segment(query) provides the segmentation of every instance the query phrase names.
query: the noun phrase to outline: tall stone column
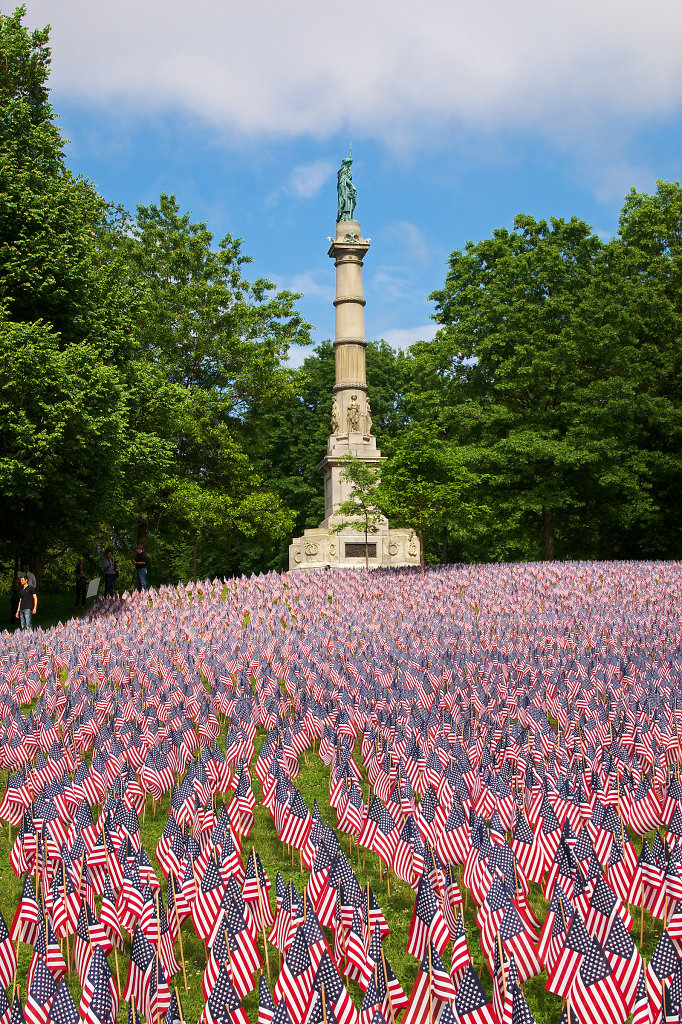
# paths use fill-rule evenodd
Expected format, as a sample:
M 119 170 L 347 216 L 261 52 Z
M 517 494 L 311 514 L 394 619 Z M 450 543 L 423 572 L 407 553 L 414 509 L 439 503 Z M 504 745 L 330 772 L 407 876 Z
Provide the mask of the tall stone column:
M 344 159 L 339 173 L 337 222 L 335 236 L 328 251 L 336 267 L 335 324 L 335 381 L 331 405 L 331 430 L 325 456 L 319 465 L 324 479 L 325 517 L 319 528 L 305 530 L 303 536 L 292 541 L 289 552 L 291 570 L 329 566 L 351 568 L 365 566 L 365 545 L 364 532 L 355 531 L 336 511 L 349 498 L 352 485 L 343 480 L 344 458 L 348 453 L 377 467 L 382 461 L 372 430 L 371 412 L 366 372 L 366 349 L 362 271 L 364 258 L 370 248 L 370 241 L 362 237 L 360 223 L 353 218 L 356 194 L 350 171 L 351 157 Z M 367 553 L 371 566 L 406 566 L 419 564 L 419 544 L 412 530 L 389 529 L 388 521 L 382 518 L 368 538 Z
M 355 219 L 337 222 L 336 236 L 327 253 L 335 262 L 336 272 L 335 323 L 335 381 L 332 408 L 332 433 L 329 438 L 326 456 L 320 465 L 325 481 L 325 519 L 322 526 L 331 525 L 335 509 L 347 499 L 350 488 L 341 478 L 343 465 L 340 460 L 349 452 L 369 463 L 378 464 L 382 459 L 371 431 L 371 416 L 366 375 L 364 313 L 365 303 L 362 278 L 363 259 L 371 243 L 362 237 L 360 224 Z

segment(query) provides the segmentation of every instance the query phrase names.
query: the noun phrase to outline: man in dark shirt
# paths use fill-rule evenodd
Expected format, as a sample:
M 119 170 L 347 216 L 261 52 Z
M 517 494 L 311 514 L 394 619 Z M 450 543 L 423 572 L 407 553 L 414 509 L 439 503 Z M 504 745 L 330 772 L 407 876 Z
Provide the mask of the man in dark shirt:
M 142 547 L 138 544 L 133 561 L 137 576 L 137 589 L 142 591 L 147 589 L 147 573 L 149 565 L 149 561 L 147 556 Z
M 20 576 L 19 606 L 15 615 L 20 621 L 21 629 L 32 629 L 32 615 L 37 611 L 37 595 L 34 587 L 29 586 L 26 576 Z

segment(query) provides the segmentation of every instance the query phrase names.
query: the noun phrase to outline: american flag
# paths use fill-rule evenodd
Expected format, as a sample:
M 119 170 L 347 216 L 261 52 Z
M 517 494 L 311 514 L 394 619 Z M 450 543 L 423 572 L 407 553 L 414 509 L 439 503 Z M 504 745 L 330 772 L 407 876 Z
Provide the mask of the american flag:
M 612 969 L 597 939 L 593 938 L 581 964 L 571 990 L 571 1003 L 582 1024 L 624 1024 L 628 1014 L 625 998 L 618 986 Z
M 426 950 L 428 939 L 432 939 L 435 947 L 441 956 L 450 939 L 449 930 L 437 901 L 427 874 L 425 872 L 420 878 L 415 899 L 415 905 L 411 922 L 407 947 L 407 952 L 421 961 Z
M 33 945 L 37 936 L 39 913 L 33 882 L 30 875 L 26 873 L 24 880 L 21 897 L 17 906 L 10 931 L 10 936 L 13 942 L 22 942 Z
M 259 979 L 258 1024 L 271 1024 L 275 1013 L 275 1004 L 264 976 L 262 973 Z
M 575 978 L 583 958 L 589 951 L 591 947 L 591 938 L 586 929 L 581 915 L 576 911 L 567 930 L 562 948 L 548 971 L 548 979 L 544 987 L 564 999 L 570 992 Z
M 200 1024 L 216 1024 L 227 1019 L 234 1024 L 250 1024 L 249 1020 L 239 999 L 226 968 L 222 964 L 219 973 L 210 995 L 204 1007 L 200 1020 Z
M 95 946 L 94 951 L 85 978 L 79 1010 L 82 1019 L 88 1024 L 111 1024 L 115 1022 L 118 1010 L 118 995 L 106 957 L 99 946 Z
M 642 964 L 642 960 L 633 940 L 626 927 L 618 916 L 614 916 L 604 941 L 603 951 L 614 973 L 615 981 L 624 999 L 627 1011 L 631 1012 L 635 999 L 638 980 Z
M 142 930 L 138 926 L 133 934 L 127 979 L 122 997 L 129 1002 L 134 998 L 137 1007 L 143 1008 L 147 1006 L 149 978 L 149 968 L 156 958 L 154 949 L 147 939 Z
M 285 996 L 287 1005 L 293 1024 L 303 1024 L 307 1015 L 307 1011 L 312 995 L 313 973 L 307 944 L 302 930 L 298 929 L 285 958 L 282 970 L 276 982 L 273 994 L 276 1004 Z
M 14 976 L 17 965 L 15 949 L 4 918 L 0 912 L 0 986 L 4 988 L 8 987 Z
M 164 1024 L 184 1024 L 185 1020 L 179 995 L 176 987 L 172 992 L 169 1006 L 165 1017 Z
M 54 978 L 43 961 L 38 960 L 35 965 L 27 996 L 24 1013 L 26 1024 L 48 1024 L 50 1009 L 56 988 Z
M 460 1024 L 495 1024 L 495 1020 L 490 1003 L 472 965 L 470 965 L 465 972 L 457 992 L 454 1009 L 456 1021 Z
M 332 1007 L 339 1024 L 357 1024 L 357 1011 L 342 981 L 338 971 L 329 954 L 326 950 L 322 955 L 313 979 L 313 989 L 322 997 L 322 985 L 324 990 L 326 1008 Z
M 57 984 L 50 1008 L 49 1017 L 50 1024 L 81 1024 L 81 1018 L 70 992 L 64 980 Z
M 148 1021 L 160 1021 L 170 1007 L 171 995 L 160 958 L 158 952 L 154 961 L 148 969 L 146 1016 Z
M 192 916 L 197 933 L 202 940 L 208 941 L 214 926 L 220 915 L 220 903 L 226 888 L 226 884 L 213 857 L 209 857 L 205 870 L 198 886 L 196 898 L 191 905 Z

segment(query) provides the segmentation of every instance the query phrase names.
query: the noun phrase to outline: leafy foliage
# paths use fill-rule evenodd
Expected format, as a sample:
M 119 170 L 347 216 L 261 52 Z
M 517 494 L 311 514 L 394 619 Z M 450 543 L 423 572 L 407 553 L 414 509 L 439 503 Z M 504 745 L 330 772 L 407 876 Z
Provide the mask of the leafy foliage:
M 442 441 L 436 428 L 415 423 L 392 447 L 390 457 L 383 470 L 377 501 L 394 525 L 409 527 L 418 534 L 420 543 L 421 570 L 424 571 L 425 551 L 425 534 L 437 527 L 442 528 L 473 515 L 473 509 L 465 503 L 463 497 L 466 486 L 471 482 L 471 476 L 457 460 L 454 451 Z
M 679 402 L 672 396 L 679 383 L 679 370 L 666 355 L 667 340 L 658 333 L 661 322 L 672 323 L 659 280 L 643 286 L 629 243 L 622 238 L 603 244 L 581 220 L 540 222 L 528 217 L 516 217 L 514 231 L 496 230 L 491 238 L 452 253 L 445 288 L 433 294 L 442 328 L 433 344 L 415 350 L 415 363 L 428 384 L 426 405 L 458 447 L 467 466 L 480 477 L 479 492 L 493 511 L 488 533 L 497 535 L 486 553 L 495 557 L 592 557 L 619 551 L 631 553 L 675 548 L 671 534 L 665 537 L 663 487 L 677 489 L 680 470 L 672 442 L 679 428 Z

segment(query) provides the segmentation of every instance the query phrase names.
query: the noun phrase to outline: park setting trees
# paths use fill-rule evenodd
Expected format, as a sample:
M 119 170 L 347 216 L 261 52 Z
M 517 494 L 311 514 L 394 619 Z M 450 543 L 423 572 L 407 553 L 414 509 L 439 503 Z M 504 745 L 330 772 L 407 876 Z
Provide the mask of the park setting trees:
M 452 253 L 445 288 L 433 293 L 440 330 L 434 342 L 414 348 L 415 381 L 423 379 L 427 385 L 418 403 L 438 420 L 478 480 L 491 512 L 489 557 L 601 556 L 671 550 L 670 501 L 680 479 L 674 441 L 679 435 L 679 365 L 670 343 L 674 313 L 665 295 L 664 274 L 649 279 L 641 273 L 642 248 L 636 248 L 624 213 L 620 237 L 604 244 L 581 220 L 543 222 L 518 216 L 513 231 L 496 230 L 492 237 Z M 632 196 L 629 205 L 639 207 L 641 201 Z M 657 245 L 650 233 L 646 244 Z

